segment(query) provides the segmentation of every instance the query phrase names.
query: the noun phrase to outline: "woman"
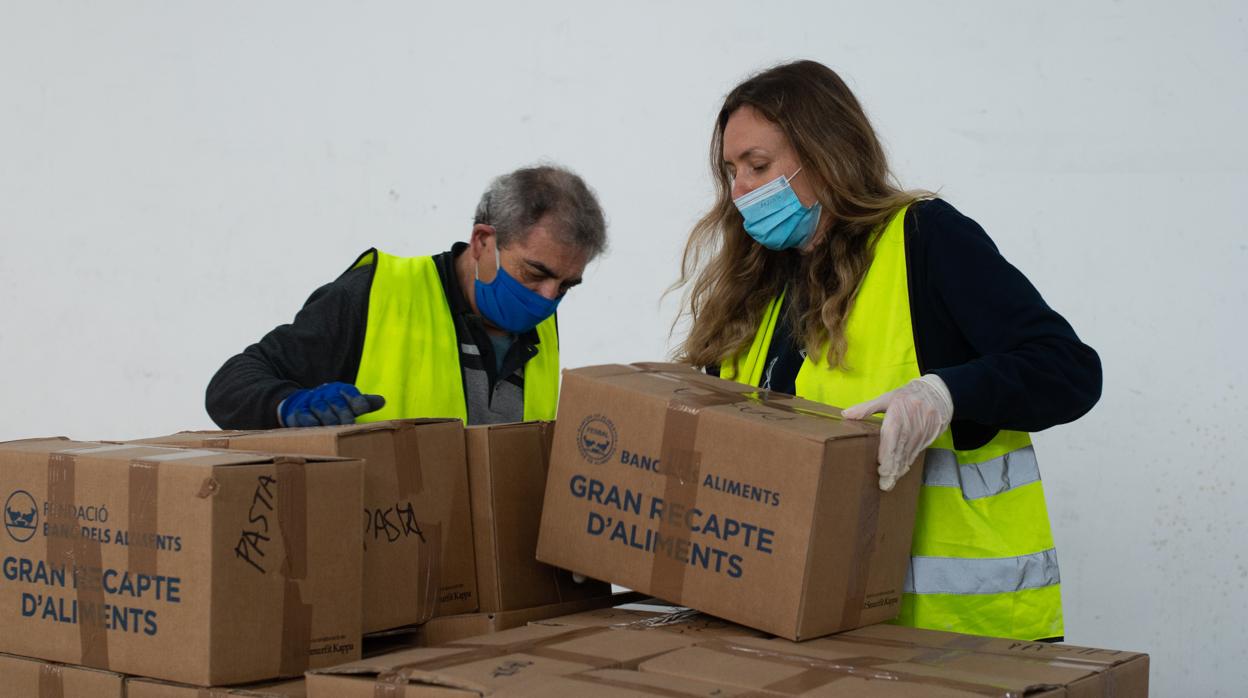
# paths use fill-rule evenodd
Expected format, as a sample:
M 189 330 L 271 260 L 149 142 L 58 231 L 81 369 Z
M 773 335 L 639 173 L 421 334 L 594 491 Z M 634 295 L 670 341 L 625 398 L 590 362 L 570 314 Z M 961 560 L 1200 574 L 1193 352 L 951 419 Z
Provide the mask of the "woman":
M 1001 255 L 981 227 L 927 192 L 904 191 L 893 183 L 881 145 L 855 97 L 833 70 L 809 60 L 765 70 L 732 90 L 719 113 L 711 145 L 711 164 L 719 195 L 714 208 L 696 224 L 686 247 L 680 284 L 688 284 L 690 330 L 678 358 L 731 379 L 836 405 L 854 405 L 842 412 L 850 420 L 885 412 L 879 455 L 880 488 L 888 491 L 927 448 L 910 568 L 899 622 L 919 627 L 1029 640 L 1059 638 L 1063 633 L 1059 574 L 1037 464 L 1028 433 L 1079 418 L 1100 398 L 1100 359 Z

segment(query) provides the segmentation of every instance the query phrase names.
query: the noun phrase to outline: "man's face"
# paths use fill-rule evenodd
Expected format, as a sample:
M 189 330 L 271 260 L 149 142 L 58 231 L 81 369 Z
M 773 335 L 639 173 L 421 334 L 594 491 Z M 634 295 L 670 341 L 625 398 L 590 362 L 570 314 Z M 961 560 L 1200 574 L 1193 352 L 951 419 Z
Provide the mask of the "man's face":
M 478 276 L 483 283 L 491 283 L 496 275 L 496 255 L 509 274 L 523 285 L 550 300 L 556 299 L 581 282 L 583 272 L 590 258 L 585 250 L 560 242 L 549 230 L 547 217 L 543 217 L 528 232 L 502 249 L 496 248 L 497 237 L 492 226 L 480 225 L 474 226 L 471 251 L 478 262 Z

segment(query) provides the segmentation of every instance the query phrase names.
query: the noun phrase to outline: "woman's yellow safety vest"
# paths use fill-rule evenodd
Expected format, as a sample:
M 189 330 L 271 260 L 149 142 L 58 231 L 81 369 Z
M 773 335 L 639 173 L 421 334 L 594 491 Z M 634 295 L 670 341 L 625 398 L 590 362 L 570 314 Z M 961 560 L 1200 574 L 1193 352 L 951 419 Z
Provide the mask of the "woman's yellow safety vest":
M 1001 430 L 986 446 L 972 450 L 955 450 L 949 429 L 927 449 L 911 555 L 898 624 L 979 635 L 1031 640 L 1063 635 L 1059 572 L 1036 458 L 1028 433 Z M 893 217 L 876 240 L 873 259 L 846 321 L 846 368 L 829 366 L 824 355 L 806 357 L 795 382 L 798 396 L 845 408 L 876 397 L 920 376 L 912 326 L 905 251 L 904 208 Z M 721 376 L 759 386 L 784 295 L 771 301 L 752 345 L 745 355 L 723 363 Z
M 383 395 L 387 402 L 382 409 L 356 418 L 361 423 L 403 418 L 452 417 L 467 421 L 467 407 L 463 391 L 459 342 L 443 286 L 432 257 L 397 257 L 373 249 L 362 255 L 353 268 L 372 264 L 376 266 L 370 292 L 366 332 L 356 384 L 361 392 Z M 552 420 L 556 413 L 559 383 L 559 350 L 555 316 L 538 324 L 538 351 L 524 366 L 524 420 Z

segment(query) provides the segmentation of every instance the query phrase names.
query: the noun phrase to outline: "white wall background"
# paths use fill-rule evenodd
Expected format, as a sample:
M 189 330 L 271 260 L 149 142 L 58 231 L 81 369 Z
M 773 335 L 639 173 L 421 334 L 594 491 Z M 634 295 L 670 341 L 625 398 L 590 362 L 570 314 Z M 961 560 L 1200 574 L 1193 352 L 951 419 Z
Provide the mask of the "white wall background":
M 710 201 L 706 151 L 713 115 L 726 90 L 752 71 L 789 58 L 814 57 L 841 71 L 867 107 L 906 185 L 935 188 L 981 224 L 1103 358 L 1105 397 L 1083 421 L 1038 435 L 1063 571 L 1069 641 L 1152 653 L 1155 696 L 1235 695 L 1248 683 L 1248 430 L 1246 334 L 1248 231 L 1240 205 L 1248 188 L 1248 9 L 1239 3 L 983 2 L 627 3 L 179 2 L 2 0 L 0 21 L 0 439 L 62 434 L 80 438 L 127 438 L 211 426 L 202 406 L 204 385 L 223 360 L 292 315 L 313 288 L 331 279 L 369 245 L 408 255 L 440 251 L 468 233 L 474 203 L 491 176 L 546 157 L 575 168 L 597 189 L 610 218 L 613 249 L 561 308 L 565 366 L 666 356 L 676 300 L 660 303 L 690 224 Z

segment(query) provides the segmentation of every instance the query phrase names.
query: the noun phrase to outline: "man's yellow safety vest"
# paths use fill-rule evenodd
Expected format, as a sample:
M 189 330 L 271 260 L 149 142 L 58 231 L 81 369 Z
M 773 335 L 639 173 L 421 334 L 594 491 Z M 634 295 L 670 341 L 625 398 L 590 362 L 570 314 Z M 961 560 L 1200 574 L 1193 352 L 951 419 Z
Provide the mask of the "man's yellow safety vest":
M 459 342 L 443 285 L 432 257 L 397 257 L 373 249 L 361 256 L 353 268 L 372 264 L 376 267 L 370 292 L 366 332 L 356 384 L 361 392 L 383 395 L 387 402 L 382 409 L 356 418 L 361 423 L 403 418 L 453 417 L 468 421 L 461 371 Z M 524 420 L 551 420 L 556 416 L 559 382 L 559 350 L 555 316 L 550 317 L 538 325 L 538 351 L 524 366 Z
M 910 564 L 898 623 L 921 628 L 1029 640 L 1063 635 L 1059 571 L 1036 457 L 1028 433 L 1002 430 L 987 444 L 974 450 L 956 450 L 948 429 L 927 449 L 924 471 L 906 476 L 922 478 Z M 807 355 L 796 378 L 797 396 L 845 408 L 899 387 L 920 376 L 911 318 L 906 260 L 903 209 L 893 216 L 875 242 L 874 258 L 862 282 L 845 327 L 847 349 L 843 367 L 830 367 L 824 355 Z M 723 363 L 721 376 L 759 386 L 784 295 L 770 302 L 755 340 L 745 355 Z

